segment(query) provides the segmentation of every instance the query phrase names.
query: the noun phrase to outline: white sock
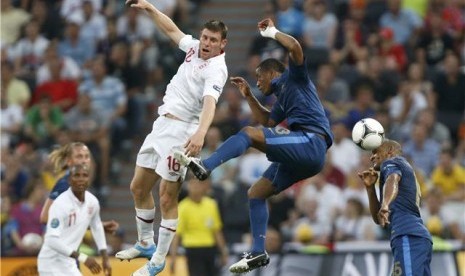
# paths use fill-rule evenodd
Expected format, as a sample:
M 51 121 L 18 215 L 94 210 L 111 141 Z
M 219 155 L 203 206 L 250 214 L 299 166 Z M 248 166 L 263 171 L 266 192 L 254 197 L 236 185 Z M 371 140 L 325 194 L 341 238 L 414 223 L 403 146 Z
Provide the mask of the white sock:
M 178 219 L 162 219 L 160 225 L 158 238 L 157 249 L 154 255 L 152 256 L 151 261 L 157 265 L 161 264 L 165 259 L 169 251 L 171 243 L 175 235 L 176 230 L 178 223 Z
M 140 209 L 136 208 L 136 221 L 138 236 L 138 241 L 146 243 L 148 245 L 153 245 L 154 241 L 153 237 L 154 237 L 153 223 L 155 216 L 155 208 L 151 209 Z

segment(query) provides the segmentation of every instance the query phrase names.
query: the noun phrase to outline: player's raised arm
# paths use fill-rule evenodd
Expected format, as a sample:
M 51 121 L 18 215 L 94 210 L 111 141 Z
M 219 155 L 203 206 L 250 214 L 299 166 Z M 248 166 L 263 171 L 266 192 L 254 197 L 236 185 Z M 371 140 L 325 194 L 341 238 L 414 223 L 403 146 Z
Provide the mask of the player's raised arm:
M 126 3 L 127 4 L 134 8 L 139 8 L 137 9 L 145 10 L 153 20 L 155 23 L 161 30 L 164 33 L 174 42 L 178 45 L 180 41 L 185 35 L 170 18 L 159 10 L 149 2 L 145 0 L 127 0 Z
M 258 23 L 258 27 L 262 36 L 271 38 L 276 40 L 285 47 L 288 51 L 290 57 L 296 65 L 301 65 L 304 61 L 304 57 L 301 45 L 295 38 L 285 33 L 281 32 L 275 27 L 274 22 L 268 18 L 263 20 Z

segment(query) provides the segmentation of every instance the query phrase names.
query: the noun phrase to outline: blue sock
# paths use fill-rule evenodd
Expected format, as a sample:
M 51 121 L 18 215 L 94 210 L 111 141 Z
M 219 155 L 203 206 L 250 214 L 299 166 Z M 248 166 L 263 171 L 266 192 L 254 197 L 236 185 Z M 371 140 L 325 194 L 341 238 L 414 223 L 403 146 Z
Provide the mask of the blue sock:
M 249 199 L 250 222 L 252 235 L 253 239 L 252 248 L 251 252 L 256 253 L 261 253 L 265 252 L 265 237 L 266 233 L 269 214 L 268 211 L 268 207 L 265 199 Z
M 214 169 L 223 163 L 231 159 L 239 156 L 245 152 L 249 148 L 251 144 L 251 139 L 245 132 L 241 131 L 240 132 L 232 136 L 225 141 L 211 156 L 204 160 L 202 162 L 205 168 L 210 171 Z

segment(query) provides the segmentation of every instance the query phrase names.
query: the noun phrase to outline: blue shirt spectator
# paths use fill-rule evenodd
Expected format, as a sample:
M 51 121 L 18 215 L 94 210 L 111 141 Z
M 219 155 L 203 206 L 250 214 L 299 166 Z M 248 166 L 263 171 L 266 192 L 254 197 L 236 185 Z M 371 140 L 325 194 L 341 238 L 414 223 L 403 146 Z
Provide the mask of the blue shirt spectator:
M 391 28 L 394 32 L 394 42 L 405 45 L 416 29 L 421 28 L 423 23 L 421 18 L 411 10 L 405 9 L 401 9 L 401 1 L 397 0 L 388 0 L 388 10 L 381 16 L 380 21 L 380 27 L 387 27 Z

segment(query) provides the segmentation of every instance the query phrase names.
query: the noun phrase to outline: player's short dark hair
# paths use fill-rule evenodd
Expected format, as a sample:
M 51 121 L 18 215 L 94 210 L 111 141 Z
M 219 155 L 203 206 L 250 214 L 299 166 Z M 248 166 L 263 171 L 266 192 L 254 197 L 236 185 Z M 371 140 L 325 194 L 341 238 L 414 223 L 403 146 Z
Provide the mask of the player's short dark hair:
M 221 21 L 217 20 L 210 20 L 203 25 L 203 29 L 207 29 L 213 32 L 217 32 L 221 33 L 221 37 L 222 39 L 226 39 L 228 30 L 227 26 Z
M 269 58 L 261 62 L 257 67 L 257 69 L 259 69 L 263 71 L 276 71 L 280 73 L 283 73 L 285 70 L 285 66 L 282 62 L 278 60 L 273 58 Z

